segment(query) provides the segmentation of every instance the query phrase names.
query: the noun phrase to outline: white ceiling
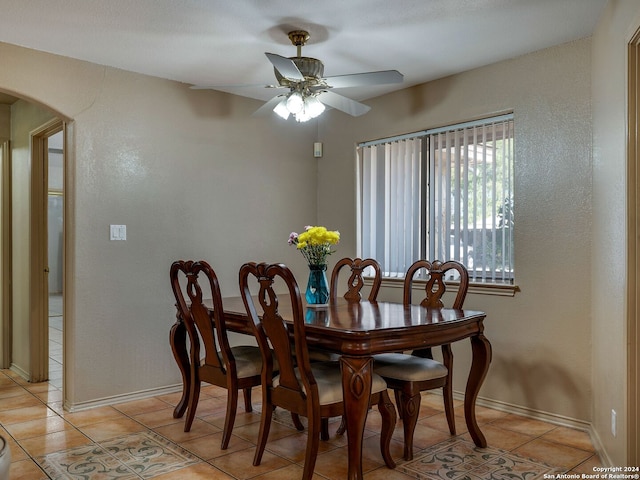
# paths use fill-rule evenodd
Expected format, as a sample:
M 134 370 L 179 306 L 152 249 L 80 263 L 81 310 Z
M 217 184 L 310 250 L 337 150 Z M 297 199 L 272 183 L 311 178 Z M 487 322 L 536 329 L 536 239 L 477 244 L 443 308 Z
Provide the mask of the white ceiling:
M 132 71 L 174 80 L 190 85 L 271 84 L 275 82 L 273 69 L 263 52 L 290 57 L 297 53 L 286 34 L 293 29 L 307 29 L 312 36 L 301 54 L 321 59 L 325 65 L 325 76 L 394 69 L 404 74 L 406 80 L 401 85 L 340 89 L 342 95 L 361 100 L 590 35 L 607 0 L 297 0 L 23 0 L 0 0 L 0 41 Z M 275 93 L 262 87 L 218 88 L 251 98 L 270 99 Z

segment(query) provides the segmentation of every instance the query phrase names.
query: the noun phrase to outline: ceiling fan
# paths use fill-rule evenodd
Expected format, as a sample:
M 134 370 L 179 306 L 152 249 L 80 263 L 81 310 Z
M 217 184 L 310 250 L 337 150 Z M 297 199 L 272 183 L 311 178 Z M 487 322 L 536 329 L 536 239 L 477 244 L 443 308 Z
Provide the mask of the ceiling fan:
M 359 116 L 369 111 L 371 107 L 331 91 L 340 88 L 398 83 L 403 82 L 403 75 L 395 70 L 389 70 L 324 77 L 324 65 L 319 59 L 301 56 L 301 50 L 309 38 L 309 32 L 302 30 L 289 31 L 288 37 L 297 49 L 297 56 L 289 58 L 271 53 L 264 53 L 274 67 L 274 72 L 278 84 L 265 86 L 269 88 L 282 89 L 286 92 L 274 96 L 255 112 L 253 116 L 269 115 L 271 110 L 286 120 L 291 114 L 299 122 L 305 122 L 320 115 L 325 109 L 325 105 L 354 116 Z M 205 87 L 193 86 L 192 89 L 206 89 L 215 87 Z

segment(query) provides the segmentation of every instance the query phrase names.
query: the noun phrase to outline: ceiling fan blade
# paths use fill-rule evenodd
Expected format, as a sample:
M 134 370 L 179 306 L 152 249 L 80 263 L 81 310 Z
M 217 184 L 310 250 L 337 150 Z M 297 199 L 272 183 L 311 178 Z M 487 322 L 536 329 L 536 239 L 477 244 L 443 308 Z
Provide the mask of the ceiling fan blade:
M 389 70 L 385 71 L 380 71 L 364 73 L 343 75 L 327 77 L 324 79 L 327 81 L 328 85 L 334 88 L 342 88 L 360 86 L 366 86 L 386 84 L 397 83 L 402 83 L 404 78 L 402 74 L 396 70 Z
M 284 99 L 283 95 L 277 95 L 269 100 L 265 103 L 252 114 L 252 117 L 266 116 L 272 113 L 274 108 Z
M 293 61 L 289 58 L 283 57 L 279 55 L 270 53 L 265 53 L 265 54 L 269 60 L 282 76 L 290 80 L 299 81 L 304 81 L 304 77 L 301 73 L 298 68 Z
M 279 85 L 267 85 L 262 83 L 260 84 L 230 84 L 208 85 L 194 85 L 189 87 L 190 89 L 195 90 L 205 90 L 210 89 L 215 90 L 223 88 L 254 88 L 258 87 L 271 88 L 286 88 Z
M 330 91 L 323 91 L 318 94 L 317 97 L 322 103 L 353 116 L 359 116 L 368 112 L 371 107 Z

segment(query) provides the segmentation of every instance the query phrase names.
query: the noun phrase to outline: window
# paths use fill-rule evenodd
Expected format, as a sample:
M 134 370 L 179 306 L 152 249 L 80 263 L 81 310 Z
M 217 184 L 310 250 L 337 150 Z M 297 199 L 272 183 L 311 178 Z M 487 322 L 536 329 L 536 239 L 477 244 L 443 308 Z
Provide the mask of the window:
M 401 277 L 416 259 L 458 260 L 467 266 L 471 282 L 512 284 L 514 277 L 514 258 L 513 241 L 514 225 L 513 164 L 514 134 L 513 115 L 509 114 L 480 121 L 470 122 L 362 144 L 358 145 L 358 247 L 360 256 L 376 258 L 381 263 L 385 277 Z

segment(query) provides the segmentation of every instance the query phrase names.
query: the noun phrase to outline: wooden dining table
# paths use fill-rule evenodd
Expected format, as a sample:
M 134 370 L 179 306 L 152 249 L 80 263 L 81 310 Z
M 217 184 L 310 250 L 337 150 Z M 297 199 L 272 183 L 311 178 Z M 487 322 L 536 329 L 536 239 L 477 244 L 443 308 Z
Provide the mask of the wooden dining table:
M 390 302 L 349 302 L 340 298 L 337 302 L 321 307 L 307 306 L 305 317 L 306 336 L 308 345 L 340 355 L 348 448 L 348 480 L 362 480 L 362 451 L 363 437 L 371 390 L 373 366 L 373 354 L 403 351 L 449 344 L 469 338 L 472 351 L 472 362 L 465 390 L 464 411 L 467 428 L 475 444 L 480 447 L 487 447 L 487 442 L 476 421 L 475 408 L 477 396 L 490 364 L 492 352 L 490 343 L 483 333 L 485 313 L 478 311 L 442 308 L 433 308 Z M 189 377 L 189 362 L 186 347 L 186 333 L 179 317 L 170 335 L 173 352 L 183 377 L 183 396 L 174 413 L 186 407 Z M 225 297 L 223 301 L 226 323 L 229 330 L 242 333 L 252 334 L 252 329 L 241 297 Z M 284 302 L 280 313 L 284 320 L 291 319 L 291 312 L 286 310 L 288 302 Z

